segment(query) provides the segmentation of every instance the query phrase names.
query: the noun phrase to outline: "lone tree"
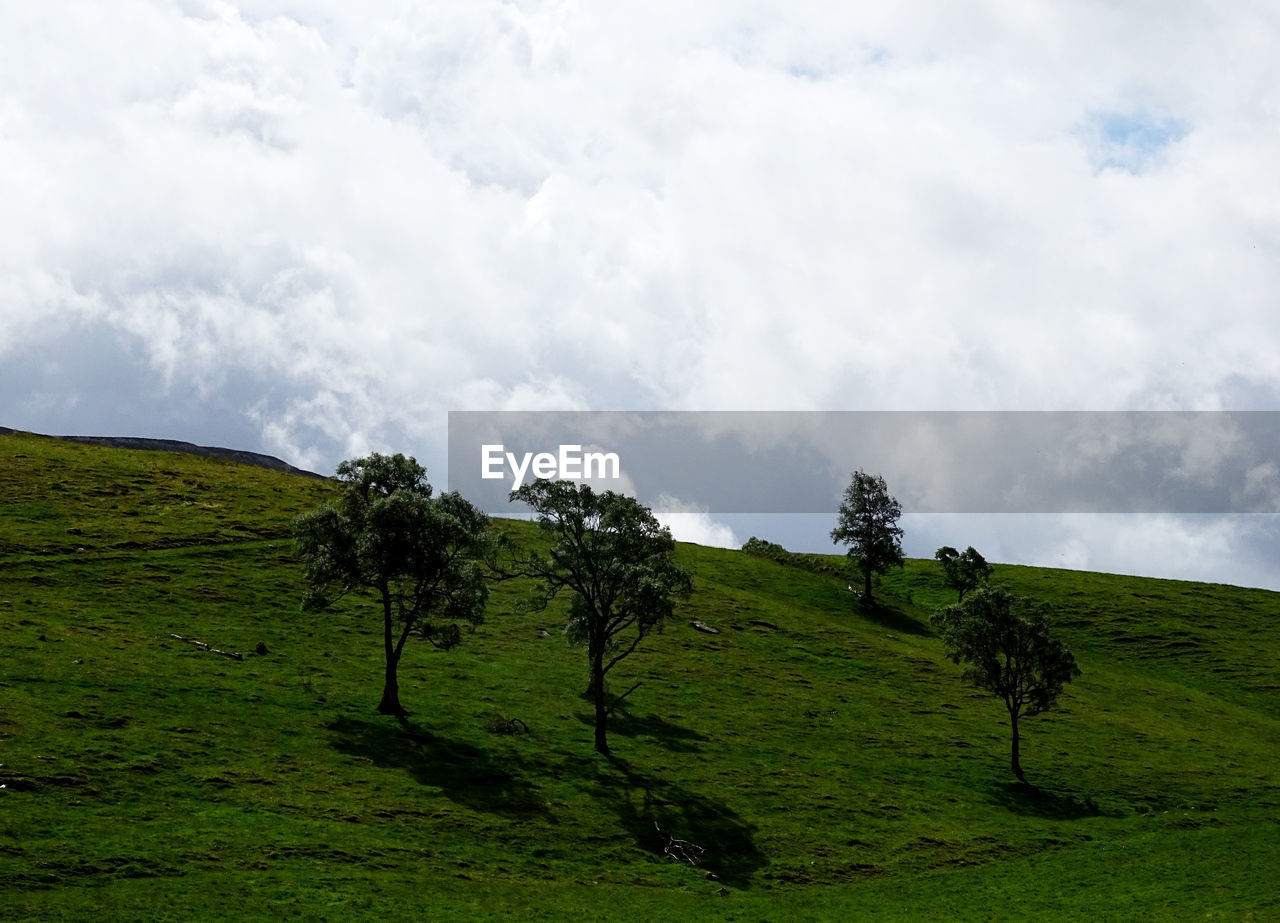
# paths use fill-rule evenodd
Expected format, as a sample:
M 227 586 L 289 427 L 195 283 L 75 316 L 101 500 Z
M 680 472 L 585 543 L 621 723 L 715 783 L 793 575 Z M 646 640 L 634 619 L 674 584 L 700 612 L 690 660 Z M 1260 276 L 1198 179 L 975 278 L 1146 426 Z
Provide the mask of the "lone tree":
M 992 569 L 980 553 L 970 546 L 963 552 L 958 552 L 954 547 L 944 546 L 936 551 L 935 558 L 940 562 L 944 572 L 944 582 L 946 586 L 958 591 L 958 601 L 962 602 L 966 593 L 984 584 L 989 580 Z
M 488 518 L 455 491 L 434 497 L 424 469 L 412 458 L 397 454 L 391 457 L 375 454 L 342 462 L 336 472 L 342 491 L 336 503 L 326 503 L 298 518 L 295 524 L 296 548 L 304 560 L 307 589 L 304 607 L 322 611 L 348 593 L 371 593 L 381 602 L 385 664 L 383 694 L 377 709 L 382 714 L 401 716 L 408 714 L 400 703 L 397 670 L 407 639 L 415 633 L 442 650 L 461 642 L 460 621 L 472 626 L 481 623 L 489 589 L 477 561 L 486 553 Z
M 976 686 L 1000 697 L 1008 710 L 1011 732 L 1011 771 L 1023 784 L 1026 780 L 1020 762 L 1019 718 L 1036 715 L 1051 708 L 1067 683 L 1080 674 L 1072 653 L 1050 633 L 1047 606 L 1036 601 L 1014 595 L 1002 587 L 981 587 L 964 601 L 936 611 L 930 621 L 942 638 L 947 656 L 956 664 L 965 664 L 964 677 Z
M 677 599 L 693 592 L 690 575 L 672 562 L 675 544 L 669 530 L 635 499 L 609 491 L 597 494 L 586 484 L 540 479 L 513 492 L 510 499 L 525 502 L 537 515 L 540 528 L 551 540 L 549 555 L 528 551 L 515 563 L 514 574 L 535 578 L 540 582 L 533 606 L 542 609 L 564 589 L 572 593 L 566 630 L 568 640 L 587 647 L 590 678 L 588 692 L 595 709 L 595 751 L 608 755 L 607 722 L 609 714 L 638 684 L 607 704 L 606 676 L 673 612 Z
M 901 540 L 903 530 L 896 524 L 902 513 L 900 502 L 888 495 L 884 477 L 856 470 L 839 509 L 837 527 L 830 532 L 833 543 L 849 545 L 846 553 L 854 569 L 861 572 L 863 579 L 862 603 L 869 604 L 872 600 L 872 575 L 904 564 Z

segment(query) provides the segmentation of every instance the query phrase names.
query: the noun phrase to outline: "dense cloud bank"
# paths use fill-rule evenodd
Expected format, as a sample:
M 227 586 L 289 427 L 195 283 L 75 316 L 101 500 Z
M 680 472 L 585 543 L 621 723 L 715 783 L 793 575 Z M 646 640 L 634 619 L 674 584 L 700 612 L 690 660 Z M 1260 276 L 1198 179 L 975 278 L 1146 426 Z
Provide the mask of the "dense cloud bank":
M 861 3 L 839 11 L 829 3 L 437 3 L 135 2 L 6 4 L 0 16 L 0 424 L 46 432 L 154 436 L 263 451 L 316 471 L 370 448 L 413 451 L 443 480 L 449 409 L 1271 409 L 1277 406 L 1280 215 L 1277 14 L 1268 4 Z

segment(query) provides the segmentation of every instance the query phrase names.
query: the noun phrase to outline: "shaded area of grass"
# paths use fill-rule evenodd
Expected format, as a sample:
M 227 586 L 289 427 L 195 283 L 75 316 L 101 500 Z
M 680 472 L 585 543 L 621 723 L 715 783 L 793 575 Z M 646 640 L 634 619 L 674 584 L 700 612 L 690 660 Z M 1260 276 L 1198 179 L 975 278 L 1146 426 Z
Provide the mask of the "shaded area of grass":
M 859 615 L 888 630 L 916 635 L 929 635 L 933 633 L 926 622 L 920 620 L 918 610 L 913 612 L 895 599 L 873 599 L 868 603 L 856 603 L 856 610 Z
M 608 723 L 608 734 L 626 737 L 641 737 L 670 751 L 682 753 L 698 753 L 701 748 L 700 742 L 708 741 L 707 736 L 656 715 L 639 716 L 628 710 L 617 712 L 610 716 Z M 578 717 L 584 724 L 594 728 L 594 714 L 582 713 Z
M 546 811 L 537 789 L 513 770 L 518 769 L 509 756 L 501 760 L 479 747 L 433 734 L 412 721 L 402 719 L 396 726 L 380 721 L 341 717 L 328 726 L 336 735 L 334 746 L 340 752 L 367 758 L 377 767 L 405 770 L 420 784 L 432 787 L 451 800 L 480 811 L 521 815 Z
M 754 841 L 755 826 L 745 820 L 721 800 L 694 792 L 619 758 L 611 761 L 613 772 L 595 774 L 593 794 L 601 807 L 614 813 L 639 846 L 655 854 L 665 855 L 673 839 L 690 843 L 698 848 L 697 865 L 712 872 L 716 879 L 738 888 L 750 887 L 755 875 L 768 861 Z
M 1043 789 L 1027 783 L 1010 782 L 996 787 L 994 801 L 1009 811 L 1054 820 L 1077 820 L 1098 815 L 1101 809 L 1091 797 L 1072 792 Z

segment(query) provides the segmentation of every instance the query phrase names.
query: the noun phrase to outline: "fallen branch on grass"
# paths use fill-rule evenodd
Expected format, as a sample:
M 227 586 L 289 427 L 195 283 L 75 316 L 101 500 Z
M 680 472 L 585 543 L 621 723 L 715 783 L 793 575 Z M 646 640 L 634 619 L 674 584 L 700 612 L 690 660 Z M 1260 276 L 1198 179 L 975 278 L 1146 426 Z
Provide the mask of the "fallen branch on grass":
M 654 822 L 655 830 L 668 841 L 663 851 L 666 856 L 681 862 L 686 862 L 692 866 L 696 866 L 701 860 L 705 852 L 705 848 L 690 841 L 673 837 L 661 829 L 656 819 Z
M 243 654 L 238 652 L 221 650 L 212 648 L 209 644 L 192 638 L 186 638 L 180 635 L 174 633 L 170 633 L 170 637 L 183 642 L 191 644 L 201 650 L 227 657 L 239 661 L 243 661 Z
M 488 721 L 486 727 L 492 733 L 496 733 L 513 735 L 518 734 L 529 734 L 529 729 L 526 723 L 518 718 L 506 718 L 499 714 L 495 714 Z

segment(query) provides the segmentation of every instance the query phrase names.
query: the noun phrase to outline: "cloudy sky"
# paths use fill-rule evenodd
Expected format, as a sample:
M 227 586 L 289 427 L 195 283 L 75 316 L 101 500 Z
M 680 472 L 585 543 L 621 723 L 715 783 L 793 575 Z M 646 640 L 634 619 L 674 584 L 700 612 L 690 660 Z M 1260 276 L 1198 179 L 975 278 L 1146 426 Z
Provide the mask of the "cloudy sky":
M 39 432 L 164 437 L 264 451 L 319 471 L 366 450 L 412 452 L 444 480 L 448 410 L 613 409 L 744 410 L 1241 410 L 1280 409 L 1280 8 L 1265 2 L 733 2 L 340 2 L 328 0 L 0 2 L 0 424 Z M 1276 527 L 1258 518 L 1085 517 L 946 525 L 948 544 L 987 542 L 994 558 L 1270 585 Z M 744 527 L 689 517 L 688 535 L 740 541 Z M 923 521 L 907 551 L 928 556 L 941 533 Z

